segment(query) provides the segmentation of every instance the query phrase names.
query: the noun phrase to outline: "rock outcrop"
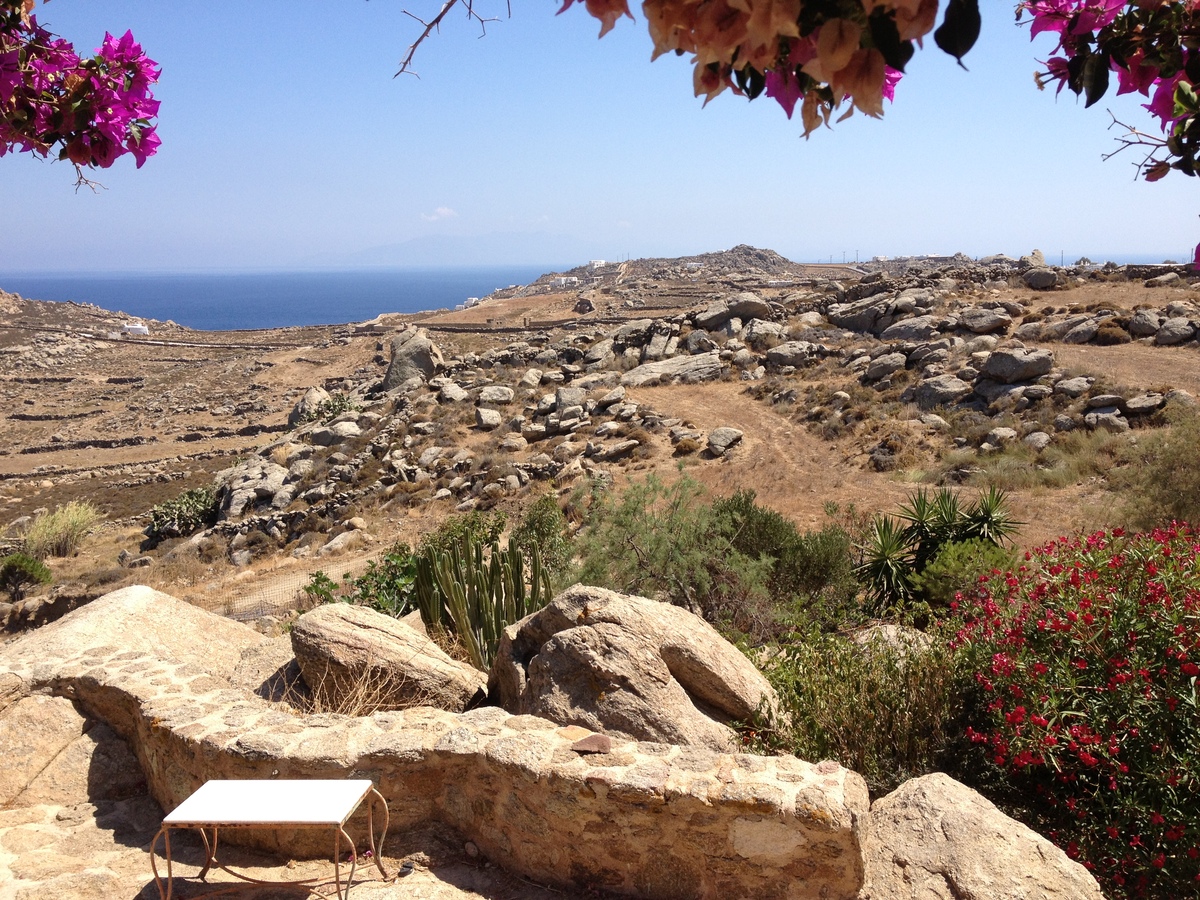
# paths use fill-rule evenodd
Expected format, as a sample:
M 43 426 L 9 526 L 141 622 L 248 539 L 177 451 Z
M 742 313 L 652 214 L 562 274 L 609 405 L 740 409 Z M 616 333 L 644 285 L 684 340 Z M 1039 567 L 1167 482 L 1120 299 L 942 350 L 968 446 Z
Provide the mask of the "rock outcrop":
M 486 676 L 471 666 L 452 659 L 426 636 L 398 620 L 363 607 L 337 603 L 321 605 L 299 617 L 291 631 L 291 644 L 306 684 L 323 705 L 340 710 L 359 702 L 372 711 L 426 705 L 458 713 L 480 703 L 486 696 Z
M 403 386 L 406 382 L 415 377 L 427 380 L 432 377 L 444 366 L 445 362 L 439 349 L 430 339 L 426 330 L 418 328 L 408 328 L 393 339 L 391 346 L 391 360 L 382 384 L 382 390 L 390 391 Z
M 1044 838 L 1000 812 L 989 800 L 940 772 L 905 782 L 895 791 L 871 805 L 871 835 L 867 853 L 867 881 L 859 900 L 1034 900 L 1104 900 L 1097 883 L 1086 869 Z
M 549 605 L 505 630 L 489 680 L 490 697 L 512 713 L 538 715 L 564 725 L 576 725 L 622 737 L 727 750 L 736 747 L 736 736 L 726 723 L 734 720 L 749 721 L 763 708 L 775 707 L 774 691 L 755 667 L 703 620 L 684 609 L 649 599 L 578 585 L 558 595 Z

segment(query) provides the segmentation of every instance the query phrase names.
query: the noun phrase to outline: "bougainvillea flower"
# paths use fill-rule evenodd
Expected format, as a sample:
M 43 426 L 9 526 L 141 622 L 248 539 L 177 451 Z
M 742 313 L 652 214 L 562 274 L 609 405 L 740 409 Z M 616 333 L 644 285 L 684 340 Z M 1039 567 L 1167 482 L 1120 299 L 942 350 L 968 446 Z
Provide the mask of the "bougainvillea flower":
M 788 118 L 792 118 L 795 106 L 803 94 L 799 80 L 792 69 L 770 69 L 765 76 L 765 92 L 767 96 L 775 99 L 784 110 Z
M 895 87 L 904 76 L 904 73 L 887 65 L 885 69 L 885 75 L 882 90 L 882 96 L 890 102 L 894 102 Z
M 1161 80 L 1158 84 L 1151 102 L 1142 106 L 1154 116 L 1159 119 L 1163 130 L 1167 131 L 1173 123 L 1175 116 L 1175 105 L 1174 96 L 1176 87 L 1183 78 L 1183 73 L 1179 73 L 1175 77 Z
M 1111 63 L 1111 68 L 1117 74 L 1119 88 L 1116 95 L 1137 92 L 1149 97 L 1149 89 L 1159 75 L 1159 69 L 1152 65 L 1144 65 L 1144 55 L 1140 50 L 1127 60 L 1128 68 L 1121 67 L 1114 58 Z

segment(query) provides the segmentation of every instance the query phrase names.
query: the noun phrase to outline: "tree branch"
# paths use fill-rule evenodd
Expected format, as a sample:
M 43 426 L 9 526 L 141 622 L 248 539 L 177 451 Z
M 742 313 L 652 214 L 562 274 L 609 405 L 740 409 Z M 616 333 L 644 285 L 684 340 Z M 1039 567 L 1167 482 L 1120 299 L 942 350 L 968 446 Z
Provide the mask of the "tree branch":
M 475 0 L 444 0 L 442 7 L 434 17 L 427 21 L 408 10 L 401 10 L 404 14 L 415 20 L 423 26 L 422 32 L 409 47 L 393 78 L 406 73 L 419 77 L 411 66 L 417 50 L 430 34 L 440 30 L 440 25 L 452 9 L 460 4 L 465 7 L 468 19 L 472 19 L 479 23 L 481 31 L 480 37 L 486 36 L 486 25 L 490 22 L 499 21 L 499 17 L 484 18 L 474 8 Z M 506 0 L 507 13 L 511 18 L 511 0 Z

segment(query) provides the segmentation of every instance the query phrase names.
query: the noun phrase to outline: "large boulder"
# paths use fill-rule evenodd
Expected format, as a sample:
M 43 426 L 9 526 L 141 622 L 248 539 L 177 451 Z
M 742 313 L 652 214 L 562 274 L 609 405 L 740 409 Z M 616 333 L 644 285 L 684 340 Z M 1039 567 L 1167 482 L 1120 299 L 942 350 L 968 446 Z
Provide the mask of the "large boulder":
M 901 342 L 924 341 L 933 338 L 938 332 L 936 316 L 924 315 L 903 319 L 893 324 L 884 329 L 880 336 L 881 340 L 888 342 Z
M 959 311 L 959 323 L 961 327 L 975 334 L 988 334 L 1005 329 L 1012 323 L 1012 318 L 1002 310 L 979 307 L 971 307 Z
M 982 374 L 1004 384 L 1010 384 L 1034 379 L 1049 373 L 1054 366 L 1054 357 L 1052 351 L 1041 349 L 1029 349 L 1021 347 L 998 349 L 989 356 L 982 369 Z
M 703 620 L 680 607 L 578 584 L 560 594 L 548 606 L 506 629 L 488 680 L 491 699 L 513 713 L 536 715 L 564 725 L 576 725 L 617 736 L 674 744 L 696 745 L 727 751 L 737 747 L 736 735 L 727 722 L 751 719 L 761 708 L 775 708 L 776 698 L 771 687 L 753 664 Z
M 428 638 L 405 623 L 363 607 L 339 603 L 322 605 L 300 616 L 291 632 L 292 648 L 307 686 L 323 704 L 335 709 L 360 700 L 373 709 L 396 709 L 425 705 L 460 713 L 483 700 L 487 678 L 483 673 L 450 657 Z
M 295 405 L 288 418 L 288 427 L 294 427 L 315 417 L 323 405 L 331 400 L 330 394 L 321 387 L 310 387 L 299 401 Z
M 723 368 L 717 351 L 690 356 L 679 356 L 643 364 L 623 374 L 621 378 L 621 385 L 633 387 L 655 383 L 663 379 L 673 380 L 678 379 L 685 382 L 695 382 L 713 380 L 719 378 Z
M 768 363 L 775 366 L 787 366 L 802 367 L 814 362 L 819 358 L 820 349 L 818 345 L 803 340 L 797 340 L 783 343 L 768 350 L 766 356 Z
M 963 398 L 972 392 L 972 385 L 951 374 L 942 374 L 922 381 L 915 389 L 914 399 L 921 409 L 928 410 L 955 402 Z
M 427 380 L 444 366 L 444 360 L 439 349 L 430 339 L 424 328 L 408 328 L 393 339 L 391 346 L 391 361 L 383 381 L 382 388 L 385 392 L 397 389 L 415 376 Z
M 25 664 L 35 666 L 44 660 L 69 658 L 85 648 L 118 647 L 127 652 L 177 660 L 233 683 L 244 652 L 260 647 L 267 639 L 248 626 L 212 613 L 145 586 L 135 585 L 112 592 L 75 611 L 66 617 L 30 633 L 22 640 L 6 648 L 4 667 L 12 671 Z
M 866 882 L 858 900 L 1050 900 L 1104 900 L 1096 881 L 1082 865 L 1069 859 L 1063 851 L 1025 826 L 1000 812 L 990 801 L 946 775 L 938 772 L 905 782 L 897 790 L 872 804 L 870 815 L 870 837 L 866 847 Z

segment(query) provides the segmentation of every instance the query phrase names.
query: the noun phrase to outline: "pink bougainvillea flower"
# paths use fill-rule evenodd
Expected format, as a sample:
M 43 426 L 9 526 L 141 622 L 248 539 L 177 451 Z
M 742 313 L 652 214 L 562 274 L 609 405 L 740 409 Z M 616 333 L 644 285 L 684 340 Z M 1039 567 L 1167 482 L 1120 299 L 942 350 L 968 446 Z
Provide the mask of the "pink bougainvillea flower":
M 0 54 L 0 102 L 6 102 L 10 99 L 17 88 L 23 84 L 23 76 L 19 64 L 20 52 L 15 49 Z
M 788 118 L 792 118 L 796 104 L 803 95 L 800 82 L 793 70 L 786 68 L 768 70 L 765 75 L 765 92 L 767 96 L 775 99 L 784 110 Z
M 1160 120 L 1163 130 L 1167 131 L 1173 123 L 1175 116 L 1175 108 L 1174 95 L 1176 87 L 1183 77 L 1183 72 L 1171 78 L 1160 80 L 1150 103 L 1141 105 L 1153 115 Z
M 1128 59 L 1128 68 L 1121 67 L 1114 59 L 1111 63 L 1111 68 L 1117 74 L 1119 88 L 1117 92 L 1117 96 L 1135 91 L 1149 97 L 1149 89 L 1159 75 L 1159 68 L 1144 63 L 1144 54 L 1139 50 Z
M 904 73 L 887 65 L 885 69 L 885 76 L 882 91 L 882 96 L 889 101 L 894 102 L 895 87 L 904 76 Z

